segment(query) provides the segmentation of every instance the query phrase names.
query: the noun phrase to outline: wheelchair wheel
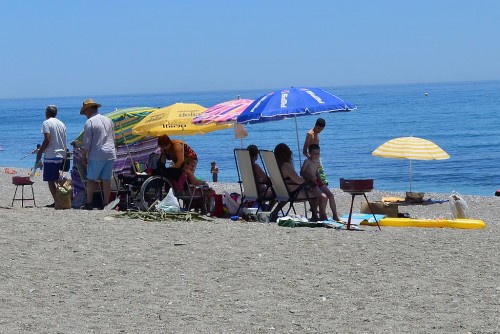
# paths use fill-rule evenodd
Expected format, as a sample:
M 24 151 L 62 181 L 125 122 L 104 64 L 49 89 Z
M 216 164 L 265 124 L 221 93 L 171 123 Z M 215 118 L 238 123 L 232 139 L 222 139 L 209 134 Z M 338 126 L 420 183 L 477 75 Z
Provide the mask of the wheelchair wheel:
M 143 210 L 147 210 L 157 201 L 161 201 L 168 193 L 171 187 L 170 183 L 167 179 L 160 176 L 153 176 L 149 178 L 142 184 L 140 192 L 140 197 L 142 208 Z

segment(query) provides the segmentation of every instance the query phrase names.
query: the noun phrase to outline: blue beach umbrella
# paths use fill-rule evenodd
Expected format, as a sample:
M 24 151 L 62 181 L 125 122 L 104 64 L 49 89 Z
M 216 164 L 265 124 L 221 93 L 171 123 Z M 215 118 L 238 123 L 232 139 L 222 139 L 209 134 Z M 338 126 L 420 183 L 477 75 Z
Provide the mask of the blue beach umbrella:
M 346 112 L 356 109 L 355 105 L 349 102 L 345 101 L 325 90 L 319 88 L 293 87 L 292 88 L 279 90 L 270 92 L 258 98 L 243 111 L 237 118 L 237 123 L 256 123 L 291 118 L 295 118 L 295 123 L 297 139 L 297 144 L 299 151 L 299 161 L 300 159 L 300 147 L 299 143 L 297 122 L 296 117 L 310 115 L 314 115 L 326 112 Z

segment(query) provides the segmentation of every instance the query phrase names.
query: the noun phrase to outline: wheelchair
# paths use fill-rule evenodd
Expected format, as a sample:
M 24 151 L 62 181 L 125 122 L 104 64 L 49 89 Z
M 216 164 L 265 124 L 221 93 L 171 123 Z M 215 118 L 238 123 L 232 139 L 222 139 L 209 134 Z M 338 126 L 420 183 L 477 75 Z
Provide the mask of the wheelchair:
M 148 212 L 154 204 L 164 199 L 172 187 L 171 182 L 165 177 L 156 175 L 154 176 L 150 176 L 142 185 L 140 191 L 140 201 L 142 209 Z
M 167 195 L 171 187 L 170 182 L 165 177 L 145 174 L 118 174 L 118 186 L 117 195 L 120 196 L 120 201 L 117 206 L 119 210 L 124 211 L 131 210 L 146 211 L 150 209 L 152 205 L 161 200 Z
M 174 194 L 178 201 L 182 201 L 181 209 L 188 211 L 194 209 L 203 212 L 207 212 L 207 208 L 203 204 L 203 197 L 204 187 L 198 186 L 190 186 L 186 183 L 184 187 L 187 191 L 180 193 L 176 191 L 171 182 L 167 177 L 159 175 L 141 174 L 118 174 L 118 196 L 120 196 L 120 201 L 118 205 L 118 210 L 132 210 L 147 211 L 151 210 L 154 205 L 164 199 L 170 190 L 174 190 Z M 196 193 L 196 189 L 200 189 L 201 195 Z

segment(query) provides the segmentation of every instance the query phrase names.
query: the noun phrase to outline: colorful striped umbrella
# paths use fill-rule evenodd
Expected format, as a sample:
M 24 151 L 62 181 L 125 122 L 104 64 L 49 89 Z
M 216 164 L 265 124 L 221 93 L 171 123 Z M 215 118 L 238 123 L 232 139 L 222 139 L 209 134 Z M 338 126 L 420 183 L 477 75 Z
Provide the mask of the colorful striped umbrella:
M 204 112 L 193 119 L 193 124 L 234 124 L 235 139 L 236 138 L 240 139 L 240 144 L 243 148 L 243 139 L 248 135 L 242 124 L 235 124 L 237 117 L 254 101 L 247 99 L 240 99 L 238 95 L 237 99 L 224 102 L 213 106 L 204 111 Z
M 384 143 L 372 152 L 372 155 L 386 158 L 405 159 L 410 159 L 410 191 L 411 193 L 412 181 L 412 160 L 440 160 L 449 159 L 450 157 L 447 153 L 436 144 L 428 140 L 416 137 L 398 137 L 390 140 Z
M 141 140 L 145 137 L 145 135 L 132 133 L 132 128 L 144 118 L 154 111 L 158 110 L 158 108 L 146 107 L 134 107 L 132 108 L 118 109 L 105 115 L 113 121 L 115 130 L 115 142 L 118 146 L 123 144 L 128 145 L 133 144 Z M 75 140 L 76 146 L 81 148 L 83 136 L 83 130 Z
M 118 109 L 105 115 L 113 121 L 115 133 L 115 141 L 117 152 L 126 152 L 126 154 L 118 155 L 113 167 L 115 172 L 123 171 L 125 165 L 130 166 L 134 166 L 135 159 L 143 159 L 151 153 L 151 142 L 146 135 L 132 133 L 132 128 L 147 116 L 159 108 L 145 107 L 134 107 L 132 108 Z M 83 130 L 74 141 L 74 147 L 81 147 L 83 143 Z M 147 148 L 141 144 L 144 140 L 148 141 Z M 131 147 L 136 150 L 136 154 L 132 154 Z M 152 141 L 154 141 L 156 149 L 156 138 Z
M 238 98 L 238 99 L 228 101 L 220 103 L 211 107 L 207 109 L 202 113 L 193 119 L 193 124 L 199 124 L 216 123 L 218 124 L 235 122 L 238 115 L 250 105 L 254 101 L 247 99 L 242 99 Z

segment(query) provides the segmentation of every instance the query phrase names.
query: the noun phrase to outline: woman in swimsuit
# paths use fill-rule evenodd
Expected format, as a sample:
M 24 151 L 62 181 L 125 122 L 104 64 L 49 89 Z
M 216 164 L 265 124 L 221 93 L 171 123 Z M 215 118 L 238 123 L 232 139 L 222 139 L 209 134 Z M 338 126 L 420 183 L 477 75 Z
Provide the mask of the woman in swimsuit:
M 183 165 L 185 159 L 189 158 L 197 161 L 197 154 L 186 144 L 180 140 L 171 140 L 167 135 L 158 136 L 158 145 L 160 148 L 160 157 L 156 166 L 153 167 L 155 170 L 154 174 L 159 174 L 171 179 L 177 180 L 181 174 Z M 167 160 L 171 160 L 170 169 L 165 166 Z
M 274 198 L 273 191 L 271 187 L 271 181 L 269 177 L 263 169 L 258 165 L 257 160 L 259 155 L 259 151 L 257 145 L 250 145 L 246 148 L 249 152 L 252 165 L 252 169 L 257 185 L 258 194 L 261 199 L 265 199 L 269 201 L 266 208 L 267 212 L 271 210 L 275 203 L 272 199 Z
M 274 152 L 276 159 L 284 180 L 287 185 L 287 189 L 291 194 L 295 191 L 300 191 L 296 199 L 308 199 L 311 207 L 313 221 L 326 220 L 326 196 L 322 196 L 322 193 L 316 185 L 310 184 L 310 188 L 308 190 L 302 189 L 298 189 L 304 184 L 308 182 L 305 179 L 298 175 L 293 165 L 292 158 L 292 153 L 289 147 L 285 143 L 280 143 L 275 148 Z M 274 211 L 273 210 L 272 218 L 276 218 L 278 213 L 286 204 L 286 202 L 280 202 Z

